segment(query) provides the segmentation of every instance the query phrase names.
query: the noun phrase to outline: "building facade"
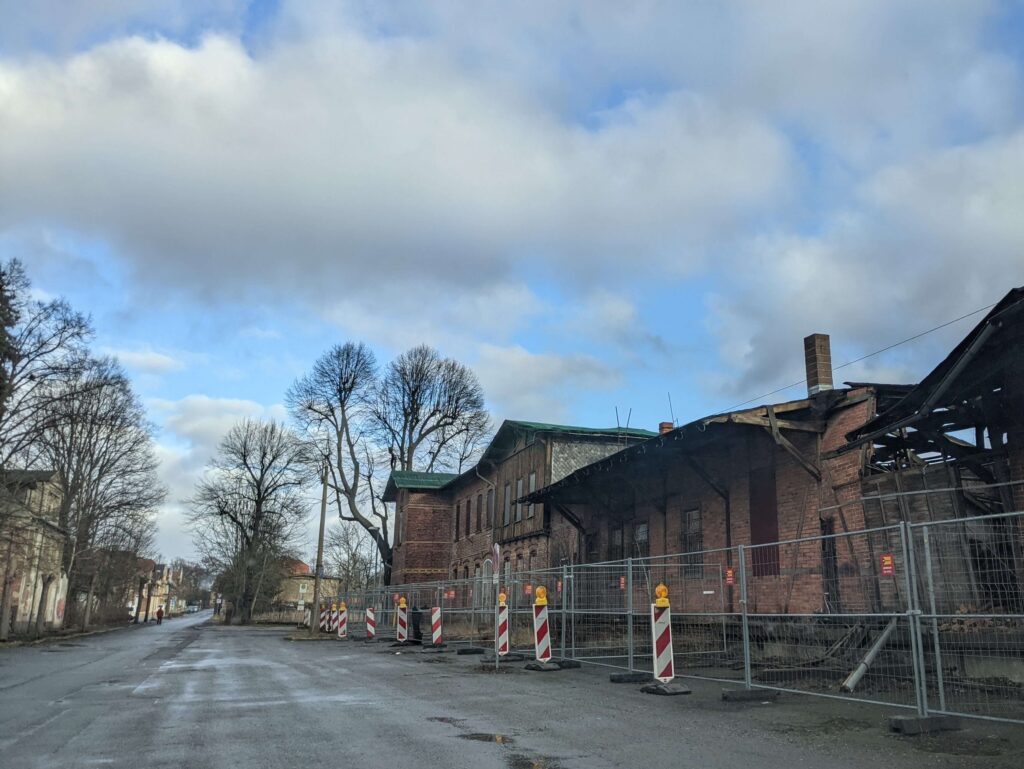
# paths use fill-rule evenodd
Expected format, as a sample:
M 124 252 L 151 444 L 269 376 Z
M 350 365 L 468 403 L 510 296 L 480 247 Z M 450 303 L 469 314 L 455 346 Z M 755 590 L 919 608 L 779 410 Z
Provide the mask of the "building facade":
M 395 539 L 391 581 L 396 584 L 489 576 L 495 568 L 493 546 L 499 546 L 497 569 L 506 572 L 543 568 L 580 558 L 577 523 L 557 509 L 543 504 L 524 504 L 523 497 L 561 479 L 581 467 L 655 435 L 650 431 L 622 428 L 591 428 L 507 420 L 502 424 L 476 465 L 459 475 L 440 473 L 392 472 L 383 499 L 395 504 Z
M 58 524 L 63 491 L 55 471 L 9 471 L 4 474 L 0 497 L 0 551 L 3 575 L 0 616 L 0 635 L 34 633 L 58 628 L 63 624 L 68 582 L 62 568 L 63 551 L 67 534 Z

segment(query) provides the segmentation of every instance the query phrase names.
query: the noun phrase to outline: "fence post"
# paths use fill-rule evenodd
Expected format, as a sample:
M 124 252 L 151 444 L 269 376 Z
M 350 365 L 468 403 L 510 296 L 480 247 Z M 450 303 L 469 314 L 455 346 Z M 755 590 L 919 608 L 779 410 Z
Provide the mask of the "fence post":
M 919 611 L 917 610 L 916 589 L 913 549 L 907 521 L 900 521 L 899 528 L 905 567 L 904 573 L 907 596 L 907 616 L 911 643 L 912 667 L 914 678 L 917 710 L 920 717 L 926 717 L 928 712 L 927 705 L 926 685 L 923 660 L 921 653 L 921 639 L 919 629 Z
M 631 673 L 634 669 L 634 639 L 633 616 L 633 560 L 630 556 L 626 561 L 627 574 L 626 577 L 626 591 L 627 595 L 626 608 L 628 618 L 627 641 L 628 669 Z
M 563 563 L 561 573 L 561 584 L 562 588 L 558 595 L 560 606 L 561 615 L 560 630 L 560 657 L 565 658 L 566 648 L 566 622 L 567 618 L 566 603 L 566 597 L 568 589 L 568 581 L 567 579 L 568 567 Z
M 926 578 L 928 587 L 929 607 L 931 618 L 932 633 L 940 711 L 946 711 L 942 660 L 938 628 L 938 619 L 936 605 L 930 542 L 929 525 L 925 525 L 921 528 L 925 555 Z
M 749 690 L 752 686 L 751 661 L 748 611 L 748 599 L 746 565 L 746 546 L 738 545 L 738 553 L 740 588 L 740 598 L 743 652 L 744 662 L 744 680 L 745 688 Z

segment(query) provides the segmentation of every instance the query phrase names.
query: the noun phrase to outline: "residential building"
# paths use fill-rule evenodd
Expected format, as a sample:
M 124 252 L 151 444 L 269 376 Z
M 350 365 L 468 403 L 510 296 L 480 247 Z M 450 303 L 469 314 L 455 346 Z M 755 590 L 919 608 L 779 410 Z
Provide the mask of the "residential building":
M 18 633 L 33 632 L 59 628 L 63 622 L 68 583 L 62 567 L 66 533 L 59 525 L 59 509 L 64 493 L 56 473 L 48 470 L 38 471 L 6 471 L 0 478 L 0 556 L 4 578 L 0 603 L 0 637 L 11 631 Z

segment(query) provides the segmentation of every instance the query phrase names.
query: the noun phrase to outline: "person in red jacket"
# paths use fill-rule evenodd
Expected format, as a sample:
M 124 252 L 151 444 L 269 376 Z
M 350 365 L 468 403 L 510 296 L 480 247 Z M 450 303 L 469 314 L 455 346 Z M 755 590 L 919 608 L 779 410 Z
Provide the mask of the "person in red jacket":
M 158 625 L 162 624 L 162 620 L 164 615 L 164 611 L 162 606 L 157 609 L 156 616 Z

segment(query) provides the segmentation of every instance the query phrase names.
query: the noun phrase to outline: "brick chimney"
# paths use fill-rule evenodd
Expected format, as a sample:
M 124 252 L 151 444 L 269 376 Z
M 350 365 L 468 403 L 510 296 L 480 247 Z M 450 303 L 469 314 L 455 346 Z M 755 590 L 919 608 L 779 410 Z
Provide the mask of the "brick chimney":
M 833 378 L 829 336 L 825 334 L 811 334 L 804 339 L 804 347 L 808 395 L 812 396 L 833 389 Z
M 675 428 L 673 422 L 668 421 L 664 421 L 659 423 L 659 434 L 664 434 L 670 432 Z

